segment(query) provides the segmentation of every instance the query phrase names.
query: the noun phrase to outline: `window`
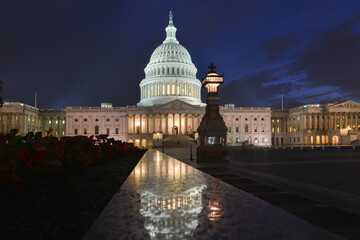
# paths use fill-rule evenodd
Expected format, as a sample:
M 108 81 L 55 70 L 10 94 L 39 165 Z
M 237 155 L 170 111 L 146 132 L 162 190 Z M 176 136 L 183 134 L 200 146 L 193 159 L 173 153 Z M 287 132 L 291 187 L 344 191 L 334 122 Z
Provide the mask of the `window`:
M 118 122 L 120 120 L 117 118 L 116 117 L 115 122 Z
M 78 119 L 76 118 L 73 120 L 76 122 L 78 122 Z
M 248 121 L 248 118 L 245 118 L 245 121 Z
M 240 118 L 236 118 L 236 121 L 240 120 L 238 119 Z
M 62 123 L 65 124 L 65 120 L 63 120 Z
M 109 135 L 110 133 L 110 129 L 108 127 L 106 130 L 106 134 Z
M 261 118 L 261 121 L 264 121 L 264 118 Z
M 85 127 L 84 131 L 84 135 L 87 135 L 87 129 Z
M 95 134 L 99 134 L 99 126 L 95 126 Z
M 110 119 L 108 118 L 105 120 L 108 122 L 110 122 Z
M 245 132 L 248 132 L 248 124 L 245 124 Z
M 231 127 L 229 127 L 228 130 L 228 132 L 231 132 Z
M 239 127 L 236 127 L 236 132 L 239 132 Z
M 254 121 L 257 121 L 257 118 L 254 118 Z
M 100 120 L 96 118 L 95 121 L 98 122 Z
M 236 143 L 240 143 L 240 138 L 236 138 Z
M 115 134 L 119 134 L 119 129 L 117 127 L 115 130 Z
M 84 118 L 84 122 L 87 122 L 87 118 Z
M 78 129 L 74 129 L 74 134 L 77 135 L 78 133 Z

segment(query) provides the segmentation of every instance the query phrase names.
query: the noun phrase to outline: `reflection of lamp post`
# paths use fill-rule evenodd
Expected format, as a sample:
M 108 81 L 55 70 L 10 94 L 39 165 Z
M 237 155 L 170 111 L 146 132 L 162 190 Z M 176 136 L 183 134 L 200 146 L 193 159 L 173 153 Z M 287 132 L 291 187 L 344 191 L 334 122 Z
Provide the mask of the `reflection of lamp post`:
M 226 147 L 226 135 L 228 130 L 222 117 L 219 111 L 219 106 L 218 87 L 223 84 L 223 75 L 220 76 L 214 71 L 215 67 L 212 62 L 209 68 L 211 69 L 202 81 L 202 87 L 206 88 L 208 92 L 207 101 L 206 112 L 197 130 L 199 134 L 200 141 L 200 145 L 197 150 L 197 161 L 199 162 L 203 161 L 220 160 L 227 160 L 228 154 Z

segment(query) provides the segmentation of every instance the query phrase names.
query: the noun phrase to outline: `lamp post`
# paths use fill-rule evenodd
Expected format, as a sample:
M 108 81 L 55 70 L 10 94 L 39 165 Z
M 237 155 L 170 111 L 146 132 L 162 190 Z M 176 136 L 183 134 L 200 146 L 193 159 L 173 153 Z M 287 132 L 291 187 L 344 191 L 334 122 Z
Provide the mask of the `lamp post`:
M 212 161 L 224 160 L 228 160 L 228 153 L 226 145 L 227 128 L 223 119 L 219 111 L 219 101 L 218 90 L 219 86 L 223 84 L 223 75 L 219 76 L 214 69 L 216 68 L 212 62 L 210 66 L 209 65 L 210 70 L 207 75 L 203 78 L 202 83 L 202 87 L 206 88 L 208 93 L 206 103 L 206 112 L 197 130 L 199 134 L 200 145 L 197 149 L 197 162 Z

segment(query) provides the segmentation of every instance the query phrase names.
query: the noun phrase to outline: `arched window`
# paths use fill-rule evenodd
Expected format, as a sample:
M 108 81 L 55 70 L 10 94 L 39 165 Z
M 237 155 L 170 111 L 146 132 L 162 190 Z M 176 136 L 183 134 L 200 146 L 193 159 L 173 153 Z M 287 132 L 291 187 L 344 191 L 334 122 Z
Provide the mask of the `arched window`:
M 175 74 L 175 71 L 173 66 L 172 69 L 172 74 Z
M 245 132 L 248 132 L 248 124 L 245 124 Z
M 167 70 L 167 74 L 169 74 L 169 70 L 170 71 L 168 66 Z
M 179 68 L 177 68 L 177 73 L 179 76 Z
M 184 75 L 184 69 L 182 67 L 181 72 L 181 74 Z
M 99 126 L 96 125 L 95 128 L 95 134 L 99 134 Z

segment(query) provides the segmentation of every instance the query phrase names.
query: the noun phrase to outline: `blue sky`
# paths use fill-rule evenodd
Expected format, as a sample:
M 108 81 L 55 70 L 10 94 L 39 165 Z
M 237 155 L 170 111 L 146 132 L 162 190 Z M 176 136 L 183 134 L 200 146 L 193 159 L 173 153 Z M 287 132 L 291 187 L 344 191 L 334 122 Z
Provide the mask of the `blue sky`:
M 139 83 L 144 77 L 144 69 L 150 58 L 152 51 L 164 41 L 169 11 L 173 11 L 178 40 L 189 51 L 198 70 L 197 76 L 199 80 L 207 73 L 210 62 L 214 62 L 219 73 L 224 73 L 226 84 L 220 89 L 221 103 L 234 103 L 238 106 L 266 106 L 277 108 L 281 107 L 281 94 L 284 94 L 285 108 L 301 104 L 334 102 L 347 100 L 360 101 L 360 1 L 304 1 L 125 1 L 66 1 L 13 1 L 9 0 L 0 2 L 0 78 L 3 83 L 3 97 L 5 101 L 20 101 L 33 105 L 34 91 L 38 92 L 38 106 L 44 108 L 62 108 L 68 106 L 99 106 L 101 102 L 111 102 L 116 106 L 135 105 L 139 100 Z

